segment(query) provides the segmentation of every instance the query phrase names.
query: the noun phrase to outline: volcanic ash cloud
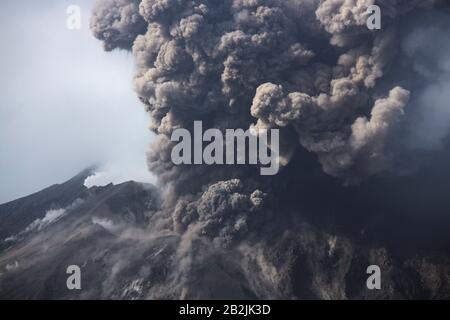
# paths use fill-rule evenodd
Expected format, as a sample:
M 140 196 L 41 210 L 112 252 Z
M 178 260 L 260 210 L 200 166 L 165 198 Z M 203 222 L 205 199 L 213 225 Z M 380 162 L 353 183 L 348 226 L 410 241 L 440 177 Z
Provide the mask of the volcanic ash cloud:
M 358 183 L 372 176 L 392 171 L 392 164 L 398 151 L 391 142 L 409 138 L 411 126 L 405 124 L 408 114 L 417 111 L 409 106 L 416 90 L 422 90 L 428 81 L 419 68 L 416 53 L 423 49 L 401 47 L 412 20 L 418 29 L 434 23 L 439 28 L 441 19 L 428 20 L 422 18 L 421 13 L 435 14 L 449 6 L 440 1 L 342 0 L 105 0 L 97 1 L 91 21 L 91 29 L 107 50 L 124 49 L 133 53 L 137 68 L 134 80 L 135 90 L 151 117 L 151 128 L 158 136 L 148 155 L 149 167 L 170 190 L 164 206 L 154 222 L 155 228 L 172 230 L 184 238 L 176 256 L 180 264 L 173 272 L 172 283 L 179 294 L 189 298 L 190 288 L 200 285 L 189 276 L 203 263 L 217 258 L 219 248 L 234 249 L 234 254 L 253 257 L 258 271 L 251 275 L 250 266 L 237 258 L 235 264 L 241 266 L 250 287 L 256 292 L 279 292 L 280 296 L 290 296 L 282 292 L 284 277 L 272 270 L 266 249 L 252 247 L 248 240 L 251 236 L 258 237 L 263 223 L 273 218 L 282 219 L 282 213 L 276 211 L 278 186 L 284 183 L 277 177 L 263 180 L 253 168 L 225 166 L 176 166 L 171 163 L 171 133 L 179 127 L 192 131 L 194 121 L 203 121 L 205 128 L 229 129 L 248 128 L 280 129 L 281 147 L 284 170 L 296 170 L 305 164 L 293 162 L 295 151 L 301 150 L 314 154 L 327 174 L 339 178 L 344 183 Z M 367 28 L 367 7 L 378 4 L 382 13 L 382 29 L 372 31 Z M 200 249 L 215 246 L 216 250 Z

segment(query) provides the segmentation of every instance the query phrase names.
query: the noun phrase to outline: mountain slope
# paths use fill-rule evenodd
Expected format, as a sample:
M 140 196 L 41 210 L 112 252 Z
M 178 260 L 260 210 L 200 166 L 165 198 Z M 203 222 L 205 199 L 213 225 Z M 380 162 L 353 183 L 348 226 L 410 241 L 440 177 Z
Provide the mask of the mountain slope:
M 290 214 L 287 221 L 276 219 L 263 226 L 258 232 L 266 234 L 265 240 L 250 235 L 246 245 L 227 248 L 211 247 L 207 239 L 189 239 L 189 232 L 182 236 L 170 230 L 171 220 L 167 217 L 167 227 L 155 228 L 168 231 L 158 233 L 148 227 L 157 222 L 162 224 L 166 217 L 160 215 L 162 205 L 159 192 L 153 186 L 132 182 L 88 189 L 82 184 L 91 173 L 88 169 L 65 183 L 53 186 L 30 196 L 0 206 L 0 299 L 268 299 L 450 299 L 450 258 L 445 253 L 408 255 L 404 257 L 376 243 L 366 243 L 344 232 L 333 231 L 329 223 L 307 219 L 304 207 Z M 367 291 L 366 282 L 368 276 L 366 270 L 369 265 L 379 265 L 382 270 L 382 290 Z M 82 274 L 82 290 L 69 291 L 66 284 L 68 276 L 66 269 L 72 265 L 80 266 Z M 186 255 L 186 248 L 192 240 L 196 242 L 196 250 Z
M 139 285 L 131 280 L 128 284 L 126 276 L 122 275 L 124 283 L 122 288 L 116 283 L 107 283 L 111 269 L 120 269 L 123 262 L 116 260 L 115 254 L 125 246 L 132 248 L 134 242 L 142 242 L 141 235 L 143 226 L 158 206 L 159 200 L 156 190 L 152 186 L 131 182 L 88 189 L 82 184 L 91 171 L 86 170 L 64 184 L 56 185 L 30 196 L 0 206 L 0 299 L 43 299 L 88 298 L 107 296 L 118 298 L 130 298 L 137 294 Z M 83 270 L 83 284 L 86 289 L 82 293 L 69 291 L 66 286 L 66 270 L 69 265 L 79 265 Z M 160 251 L 162 246 L 156 241 L 147 247 L 139 246 L 143 250 Z M 136 259 L 140 260 L 146 258 L 138 253 Z M 146 265 L 142 261 L 133 265 Z M 121 235 L 126 228 L 129 234 Z M 164 244 L 171 243 L 169 238 Z M 98 283 L 98 287 L 91 284 Z

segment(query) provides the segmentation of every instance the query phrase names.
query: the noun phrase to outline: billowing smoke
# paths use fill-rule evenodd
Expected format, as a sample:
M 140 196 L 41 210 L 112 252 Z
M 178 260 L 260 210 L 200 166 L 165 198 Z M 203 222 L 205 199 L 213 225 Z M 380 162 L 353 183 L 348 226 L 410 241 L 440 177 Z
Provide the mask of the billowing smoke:
M 435 145 L 441 145 L 448 135 L 448 94 L 438 88 L 449 88 L 449 41 L 448 6 L 444 1 L 422 0 L 102 0 L 97 2 L 90 25 L 95 36 L 103 42 L 106 50 L 124 49 L 132 52 L 136 62 L 135 90 L 151 117 L 151 128 L 158 136 L 148 155 L 149 167 L 159 178 L 166 191 L 166 202 L 150 223 L 153 232 L 169 231 L 178 234 L 181 240 L 163 292 L 153 293 L 153 297 L 202 298 L 215 290 L 215 280 L 226 296 L 249 296 L 263 298 L 300 297 L 293 286 L 295 268 L 322 269 L 321 260 L 338 249 L 343 268 L 350 268 L 348 261 L 354 249 L 344 243 L 336 245 L 336 239 L 330 240 L 330 248 L 316 248 L 324 257 L 310 260 L 299 267 L 299 260 L 308 255 L 307 244 L 312 240 L 298 233 L 308 228 L 293 221 L 300 208 L 291 208 L 282 201 L 297 195 L 292 191 L 286 192 L 284 179 L 299 172 L 308 172 L 309 158 L 313 155 L 327 175 L 339 179 L 340 183 L 354 186 L 381 175 L 395 175 L 397 160 L 407 152 L 429 142 L 417 130 L 428 130 L 443 113 L 446 120 L 439 121 L 430 138 Z M 202 120 L 205 127 L 221 129 L 280 128 L 283 170 L 278 177 L 262 178 L 254 167 L 212 166 L 174 166 L 170 158 L 173 145 L 169 138 L 176 128 L 192 129 L 195 120 Z M 382 30 L 369 30 L 366 25 L 368 7 L 375 4 L 382 8 Z M 316 297 L 345 297 L 340 288 L 328 287 L 325 279 L 314 279 L 329 291 L 315 291 Z M 236 274 L 240 284 L 216 280 L 225 277 L 229 271 Z M 383 256 L 384 253 L 371 252 L 368 258 Z
M 129 49 L 138 35 L 145 32 L 147 25 L 139 13 L 139 0 L 132 1 L 126 0 L 116 0 L 114 1 L 98 1 L 94 12 L 92 18 L 91 30 L 96 37 L 103 41 L 105 50 L 110 51 L 117 48 Z

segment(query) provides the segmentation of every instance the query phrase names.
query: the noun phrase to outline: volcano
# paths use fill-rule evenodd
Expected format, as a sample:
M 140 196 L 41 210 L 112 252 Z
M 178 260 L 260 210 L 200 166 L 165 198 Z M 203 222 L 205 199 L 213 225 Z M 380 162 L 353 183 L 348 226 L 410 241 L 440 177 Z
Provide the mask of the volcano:
M 263 298 L 238 268 L 220 254 L 210 256 L 207 265 L 198 266 L 199 274 L 195 279 L 198 290 L 193 296 L 184 296 L 172 288 L 173 269 L 179 267 L 176 257 L 184 239 L 174 233 L 154 234 L 148 228 L 161 205 L 161 193 L 154 186 L 135 182 L 88 188 L 83 183 L 94 172 L 89 168 L 63 184 L 56 185 L 29 196 L 0 206 L 0 299 L 167 299 L 192 298 L 226 299 L 230 298 L 249 299 Z M 288 240 L 284 241 L 286 247 L 274 248 L 278 256 L 292 258 L 290 283 L 286 284 L 298 299 L 407 299 L 414 298 L 450 299 L 450 260 L 445 254 L 417 255 L 404 257 L 387 249 L 363 243 L 350 236 L 330 234 L 329 225 L 323 227 L 304 218 L 300 226 L 295 246 L 290 246 Z M 375 263 L 383 268 L 382 290 L 369 291 L 366 287 L 366 266 Z M 65 284 L 69 275 L 65 272 L 70 265 L 78 265 L 81 270 L 82 290 L 69 290 Z M 292 236 L 285 234 L 286 240 Z

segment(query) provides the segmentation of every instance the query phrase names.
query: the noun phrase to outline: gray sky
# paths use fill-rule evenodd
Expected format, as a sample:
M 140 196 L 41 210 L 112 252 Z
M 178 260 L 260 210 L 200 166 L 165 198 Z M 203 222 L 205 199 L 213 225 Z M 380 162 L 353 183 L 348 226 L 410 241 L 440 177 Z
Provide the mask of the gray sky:
M 0 203 L 32 193 L 52 184 L 62 182 L 86 167 L 96 163 L 104 164 L 97 176 L 89 180 L 89 184 L 104 184 L 110 182 L 122 182 L 130 179 L 148 182 L 153 180 L 146 167 L 145 155 L 152 137 L 147 127 L 148 119 L 132 88 L 133 60 L 129 53 L 124 52 L 104 53 L 100 43 L 91 36 L 88 23 L 92 1 L 86 0 L 59 1 L 55 0 L 17 0 L 0 2 L 0 35 L 1 47 L 0 71 Z M 80 6 L 83 20 L 82 30 L 69 30 L 66 26 L 66 9 L 71 4 Z

